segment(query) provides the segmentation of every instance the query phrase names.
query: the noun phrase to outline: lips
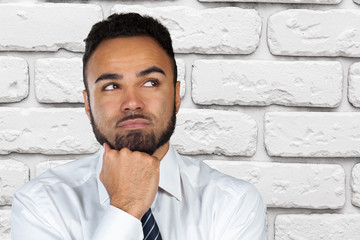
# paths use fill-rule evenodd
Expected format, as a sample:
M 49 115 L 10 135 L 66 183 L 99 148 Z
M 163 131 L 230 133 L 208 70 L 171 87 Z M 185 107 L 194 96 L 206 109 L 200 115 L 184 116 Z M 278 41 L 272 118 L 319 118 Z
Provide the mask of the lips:
M 140 118 L 135 118 L 137 119 L 131 119 L 123 121 L 119 124 L 118 125 L 117 127 L 125 129 L 134 129 L 143 128 L 151 125 L 151 124 L 148 120 Z

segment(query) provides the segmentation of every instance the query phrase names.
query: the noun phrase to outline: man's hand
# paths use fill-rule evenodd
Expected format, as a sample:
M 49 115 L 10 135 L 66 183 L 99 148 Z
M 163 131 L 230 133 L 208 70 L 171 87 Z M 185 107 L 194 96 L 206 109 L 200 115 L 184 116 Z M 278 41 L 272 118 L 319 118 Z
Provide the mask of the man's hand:
M 145 213 L 151 206 L 157 192 L 159 181 L 159 170 L 160 160 L 145 153 L 139 152 L 133 152 L 126 148 L 124 148 L 119 151 L 110 148 L 108 144 L 104 143 L 105 152 L 104 153 L 102 170 L 100 174 L 100 179 L 104 185 L 110 197 L 110 204 L 132 215 L 140 220 Z

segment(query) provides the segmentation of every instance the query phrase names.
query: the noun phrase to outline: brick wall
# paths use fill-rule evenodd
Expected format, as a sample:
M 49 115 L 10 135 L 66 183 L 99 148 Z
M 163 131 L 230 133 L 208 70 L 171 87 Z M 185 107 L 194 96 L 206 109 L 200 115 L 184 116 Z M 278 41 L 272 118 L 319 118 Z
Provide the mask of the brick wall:
M 157 17 L 169 28 L 172 35 L 179 69 L 179 79 L 182 83 L 182 108 L 178 115 L 178 126 L 171 142 L 180 153 L 192 155 L 224 173 L 252 182 L 260 191 L 268 207 L 268 240 L 360 239 L 360 59 L 360 0 L 252 0 L 252 4 L 244 0 L 228 0 L 114 1 L 108 0 L 80 1 L 14 1 L 0 0 L 0 239 L 10 240 L 10 228 L 9 224 L 12 195 L 22 184 L 49 168 L 98 151 L 99 146 L 93 136 L 89 122 L 83 110 L 81 60 L 84 47 L 83 40 L 92 24 L 115 12 L 135 11 Z

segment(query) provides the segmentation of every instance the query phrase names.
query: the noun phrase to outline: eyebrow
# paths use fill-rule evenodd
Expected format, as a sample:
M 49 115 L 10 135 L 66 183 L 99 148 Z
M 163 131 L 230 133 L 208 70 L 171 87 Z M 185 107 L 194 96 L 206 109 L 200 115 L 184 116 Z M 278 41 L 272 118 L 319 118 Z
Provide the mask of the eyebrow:
M 137 77 L 142 77 L 154 72 L 160 73 L 164 75 L 165 76 L 166 76 L 165 72 L 160 68 L 155 66 L 151 66 L 153 67 L 150 67 L 142 71 L 137 74 Z
M 122 75 L 109 73 L 104 73 L 106 74 L 103 74 L 96 79 L 95 84 L 100 81 L 103 80 L 120 80 L 124 77 Z
M 123 76 L 118 74 L 112 73 L 106 73 L 101 75 L 95 80 L 95 84 L 100 81 L 105 80 L 120 80 L 124 77 Z M 160 68 L 155 66 L 153 66 L 148 68 L 144 70 L 143 70 L 136 75 L 138 77 L 142 77 L 154 72 L 160 73 L 166 76 L 165 72 Z

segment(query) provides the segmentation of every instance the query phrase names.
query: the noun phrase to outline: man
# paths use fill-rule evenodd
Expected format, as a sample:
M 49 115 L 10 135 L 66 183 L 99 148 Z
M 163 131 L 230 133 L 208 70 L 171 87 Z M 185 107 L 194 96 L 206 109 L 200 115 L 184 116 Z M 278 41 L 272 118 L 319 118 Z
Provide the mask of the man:
M 14 195 L 12 221 L 12 239 L 126 239 L 205 240 L 266 240 L 265 207 L 260 196 L 253 186 L 243 181 L 219 173 L 198 160 L 181 156 L 170 146 L 169 141 L 175 127 L 176 115 L 180 106 L 180 83 L 176 81 L 177 73 L 170 36 L 166 28 L 152 18 L 130 13 L 128 14 L 112 15 L 108 19 L 94 25 L 86 40 L 86 47 L 83 59 L 85 92 L 84 90 L 85 108 L 97 139 L 104 147 L 100 156 L 93 156 L 78 160 L 51 170 L 26 184 Z

